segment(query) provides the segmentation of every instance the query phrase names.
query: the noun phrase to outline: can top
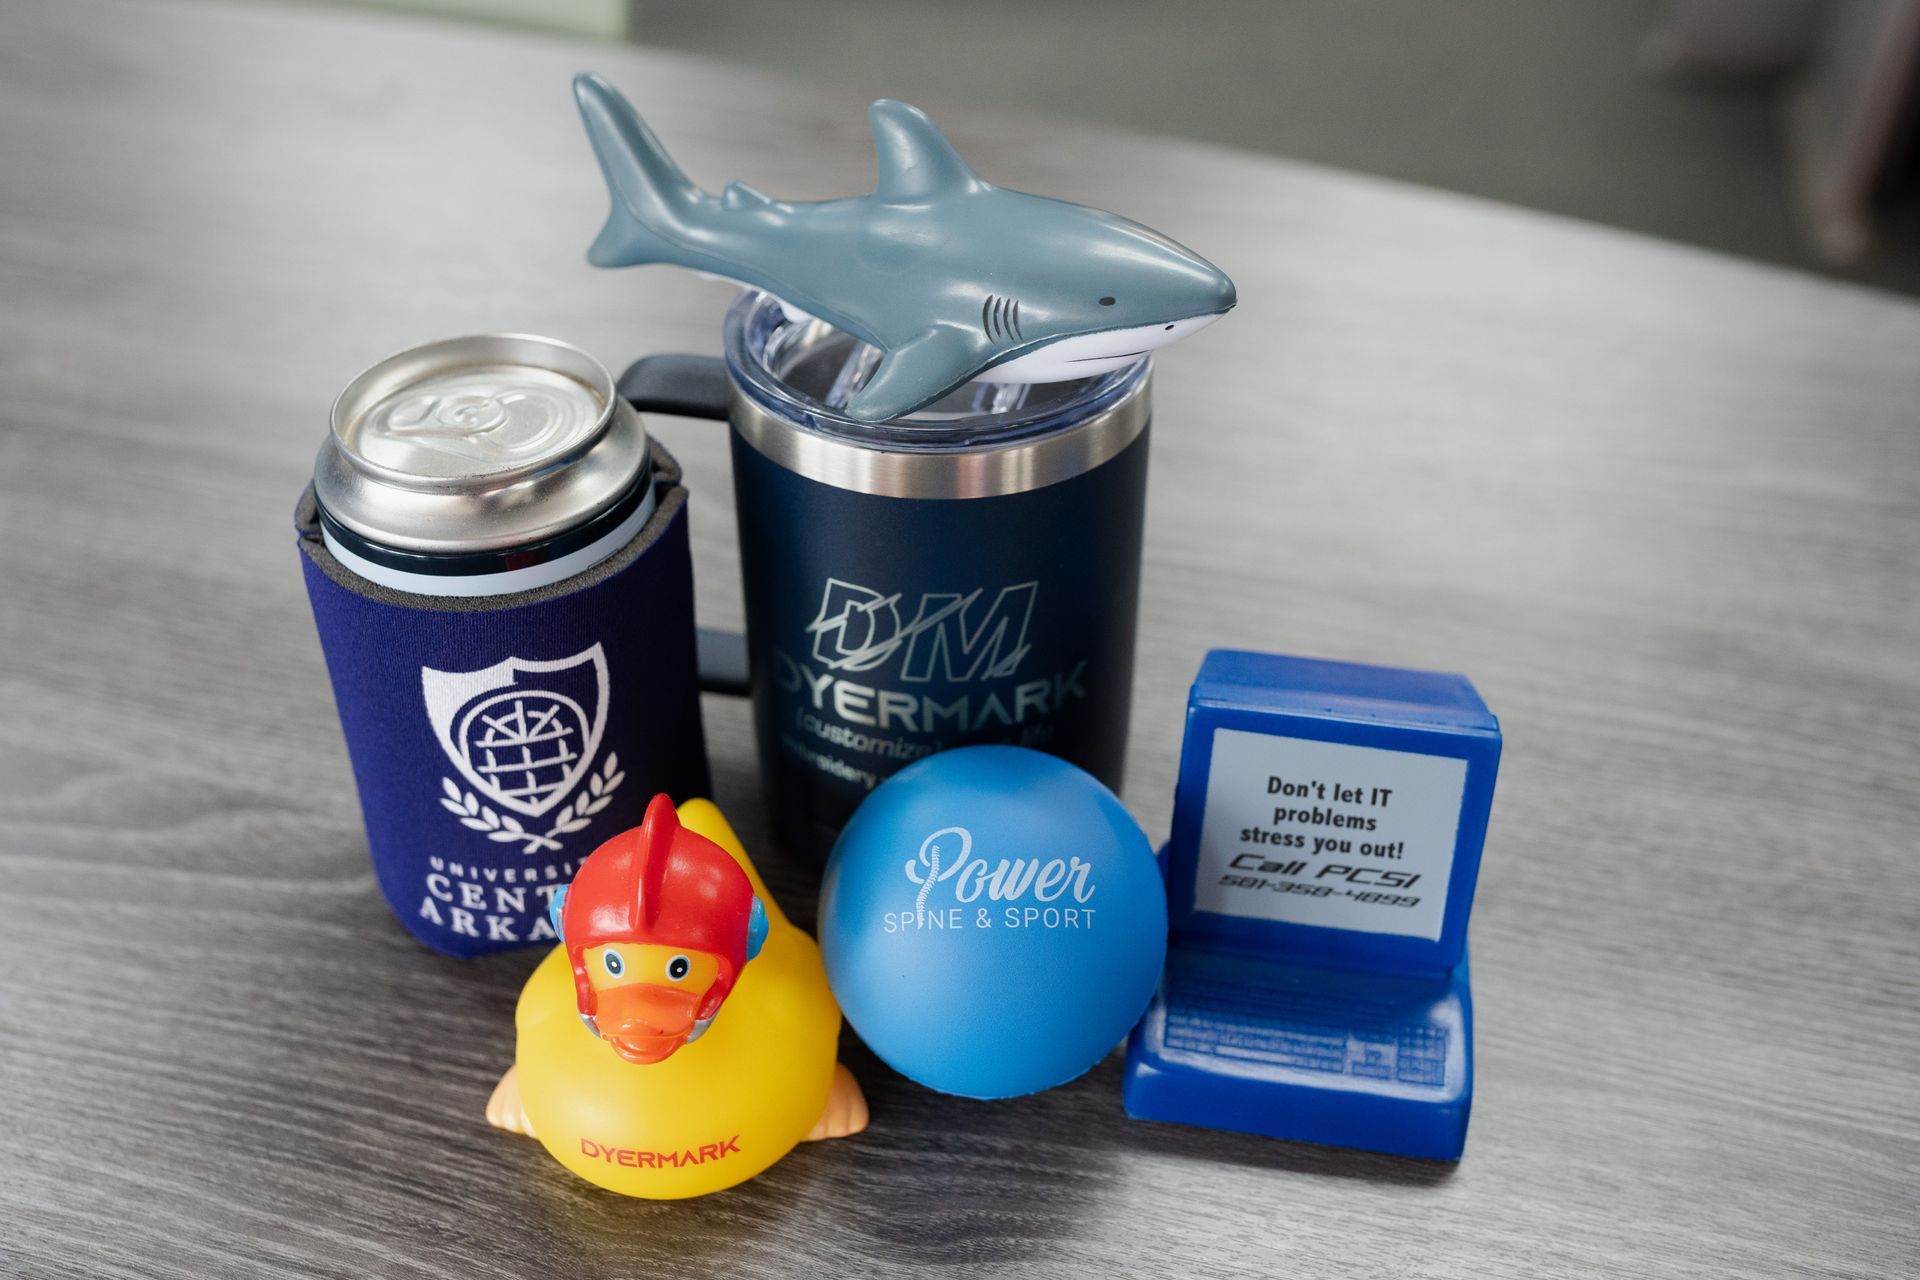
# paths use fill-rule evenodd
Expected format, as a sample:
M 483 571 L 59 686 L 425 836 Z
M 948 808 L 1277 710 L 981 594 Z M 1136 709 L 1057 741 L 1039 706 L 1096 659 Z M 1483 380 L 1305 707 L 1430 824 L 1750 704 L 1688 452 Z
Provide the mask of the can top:
M 379 362 L 349 383 L 332 407 L 331 430 L 315 465 L 315 496 L 330 519 L 376 544 L 422 554 L 461 554 L 547 542 L 619 503 L 649 473 L 647 436 L 637 414 L 617 397 L 609 370 L 582 350 L 557 340 L 513 333 L 451 338 L 406 350 Z

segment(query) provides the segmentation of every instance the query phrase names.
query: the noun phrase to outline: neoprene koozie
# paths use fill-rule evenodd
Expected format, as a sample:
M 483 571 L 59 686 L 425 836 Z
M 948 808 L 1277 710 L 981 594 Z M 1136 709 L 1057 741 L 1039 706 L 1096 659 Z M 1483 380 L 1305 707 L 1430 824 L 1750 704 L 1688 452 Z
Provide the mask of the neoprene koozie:
M 296 515 L 304 572 L 358 787 L 372 859 L 382 892 L 406 928 L 428 945 L 457 956 L 553 941 L 547 903 L 598 843 L 638 823 L 656 792 L 684 801 L 710 789 L 699 705 L 686 499 L 676 463 L 655 444 L 656 509 L 635 537 L 600 564 L 546 587 L 491 597 L 430 596 L 379 586 L 348 571 L 323 543 L 313 492 L 304 495 Z

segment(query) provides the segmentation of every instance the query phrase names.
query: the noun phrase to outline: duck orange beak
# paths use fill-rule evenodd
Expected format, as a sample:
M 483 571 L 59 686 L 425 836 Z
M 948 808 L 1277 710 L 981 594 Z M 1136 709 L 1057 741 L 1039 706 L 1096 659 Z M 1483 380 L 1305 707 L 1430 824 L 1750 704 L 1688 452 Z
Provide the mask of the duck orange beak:
M 630 983 L 598 993 L 595 1020 L 601 1035 L 622 1059 L 643 1066 L 662 1061 L 683 1046 L 694 1029 L 701 993 L 643 983 Z

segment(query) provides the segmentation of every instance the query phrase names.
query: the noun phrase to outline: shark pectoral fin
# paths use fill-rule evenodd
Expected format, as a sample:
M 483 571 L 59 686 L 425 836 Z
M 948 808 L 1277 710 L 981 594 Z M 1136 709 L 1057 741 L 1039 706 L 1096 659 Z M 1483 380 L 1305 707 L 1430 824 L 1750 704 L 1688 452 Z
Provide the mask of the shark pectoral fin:
M 910 413 L 940 398 L 973 377 L 983 362 L 983 356 L 965 333 L 954 329 L 931 329 L 886 353 L 863 388 L 844 408 L 848 416 L 860 422 L 879 422 Z

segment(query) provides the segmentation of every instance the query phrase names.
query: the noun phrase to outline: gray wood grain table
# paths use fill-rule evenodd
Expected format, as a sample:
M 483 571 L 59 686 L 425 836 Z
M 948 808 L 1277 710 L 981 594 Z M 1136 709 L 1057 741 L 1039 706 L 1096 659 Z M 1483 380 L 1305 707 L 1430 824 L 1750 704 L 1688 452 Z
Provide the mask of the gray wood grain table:
M 726 290 L 670 271 L 594 272 L 581 259 L 605 206 L 566 91 L 573 70 L 592 65 L 629 90 L 696 179 L 808 198 L 866 190 L 873 171 L 860 98 L 649 53 L 293 7 L 4 1 L 0 36 L 0 1274 L 38 1276 L 896 1275 L 964 1268 L 993 1274 L 1610 1275 L 1912 1275 L 1920 1265 L 1920 586 L 1920 305 L 1507 208 L 1211 148 L 952 110 L 938 115 L 990 180 L 1114 207 L 1172 231 L 1236 275 L 1245 303 L 1232 319 L 1162 359 L 1129 801 L 1151 833 L 1166 830 L 1186 684 L 1208 646 L 1233 645 L 1468 671 L 1503 720 L 1508 741 L 1474 925 L 1480 1081 L 1467 1159 L 1453 1167 L 1126 1120 L 1115 1059 L 1065 1089 L 998 1105 L 918 1089 L 850 1045 L 874 1118 L 860 1139 L 805 1149 L 738 1191 L 677 1205 L 603 1195 L 480 1120 L 532 953 L 455 963 L 410 942 L 376 894 L 288 520 L 342 382 L 392 348 L 497 327 L 553 333 L 616 361 L 653 349 L 714 350 Z M 740 621 L 723 433 L 656 423 L 691 471 L 700 607 L 711 624 Z M 707 703 L 718 794 L 793 912 L 812 919 L 811 875 L 768 845 L 741 703 Z

